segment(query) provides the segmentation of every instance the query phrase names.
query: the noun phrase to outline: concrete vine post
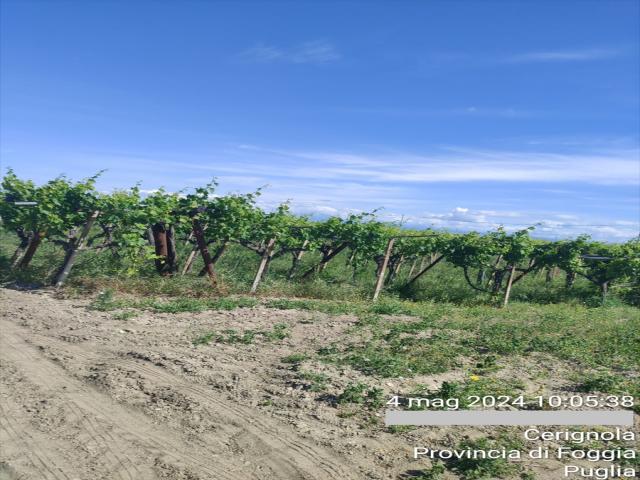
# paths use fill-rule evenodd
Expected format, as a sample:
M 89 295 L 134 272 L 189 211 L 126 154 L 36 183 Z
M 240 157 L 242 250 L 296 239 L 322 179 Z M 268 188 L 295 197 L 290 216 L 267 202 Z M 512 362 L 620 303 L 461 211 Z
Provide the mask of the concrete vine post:
M 175 229 L 173 225 L 171 225 L 167 232 L 167 242 L 168 250 L 167 263 L 169 270 L 169 275 L 175 274 L 178 270 L 178 256 L 176 246 L 176 238 Z
M 306 248 L 309 242 L 307 239 L 305 239 L 300 249 L 294 254 L 292 264 L 287 276 L 289 280 L 293 279 L 298 266 L 305 252 L 305 248 Z
M 507 284 L 504 298 L 503 307 L 506 307 L 508 304 L 512 286 L 514 282 L 514 279 L 516 271 L 516 267 L 515 263 L 511 266 L 509 278 Z
M 409 271 L 407 275 L 407 278 L 411 278 L 416 267 L 418 259 L 416 257 L 412 262 Z
M 262 255 L 261 261 L 251 288 L 250 293 L 255 293 L 256 292 L 263 275 L 266 266 L 273 252 L 275 245 L 276 240 L 277 239 L 273 238 L 268 241 L 265 250 Z
M 376 284 L 373 296 L 373 300 L 376 301 L 379 295 L 383 285 L 385 277 L 385 273 L 388 265 L 390 256 L 392 252 L 395 238 L 391 238 L 388 243 L 386 249 L 384 258 L 379 272 L 378 272 Z
M 62 286 L 66 280 L 77 258 L 77 254 L 82 249 L 92 227 L 99 215 L 99 211 L 94 211 L 87 219 L 80 234 L 75 241 L 69 248 L 63 265 L 56 278 L 55 283 L 56 289 Z
M 187 258 L 183 267 L 181 274 L 181 276 L 184 276 L 185 274 L 190 272 L 192 267 L 193 262 L 198 251 L 198 246 L 194 245 Z
M 191 251 L 188 256 L 181 272 L 181 276 L 191 272 L 194 261 L 199 249 L 197 241 L 193 246 Z M 195 235 L 193 230 L 193 228 L 185 242 L 185 247 L 190 244 Z M 206 224 L 202 226 L 203 233 L 207 228 Z

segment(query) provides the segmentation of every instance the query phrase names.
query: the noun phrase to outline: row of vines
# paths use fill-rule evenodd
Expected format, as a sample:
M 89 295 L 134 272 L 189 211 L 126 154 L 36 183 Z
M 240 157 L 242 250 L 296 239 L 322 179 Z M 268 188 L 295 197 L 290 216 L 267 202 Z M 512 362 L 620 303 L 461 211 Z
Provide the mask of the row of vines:
M 203 266 L 199 273 L 217 287 L 216 264 L 231 244 L 238 244 L 259 256 L 259 265 L 250 291 L 256 291 L 274 259 L 289 255 L 291 263 L 287 278 L 305 280 L 322 272 L 331 261 L 344 251 L 354 275 L 369 262 L 377 264 L 374 300 L 385 286 L 394 282 L 401 267 L 408 269 L 405 284 L 412 285 L 443 260 L 458 268 L 471 288 L 500 297 L 506 306 L 513 287 L 528 274 L 545 272 L 549 276 L 564 270 L 568 288 L 579 275 L 596 285 L 604 298 L 613 284 L 637 288 L 640 275 L 640 241 L 635 239 L 622 244 L 611 244 L 592 241 L 586 236 L 555 242 L 532 239 L 533 227 L 513 232 L 500 229 L 486 234 L 472 233 L 459 234 L 430 230 L 411 230 L 377 220 L 374 213 L 363 213 L 317 221 L 293 214 L 286 203 L 271 211 L 262 210 L 256 203 L 261 191 L 245 194 L 217 195 L 215 182 L 189 192 L 171 193 L 161 189 L 143 196 L 138 186 L 105 194 L 95 190 L 98 175 L 76 183 L 60 176 L 42 185 L 18 177 L 9 170 L 2 180 L 0 195 L 0 216 L 3 229 L 17 235 L 19 243 L 11 259 L 11 269 L 26 269 L 43 242 L 51 242 L 64 250 L 65 257 L 53 280 L 56 286 L 64 284 L 82 250 L 91 250 L 118 258 L 132 276 L 144 262 L 154 262 L 157 274 L 167 276 L 184 275 L 190 272 L 197 256 L 201 256 Z M 301 261 L 305 252 L 317 252 L 317 262 L 303 270 Z M 176 247 L 180 242 L 191 247 L 188 255 L 179 258 Z

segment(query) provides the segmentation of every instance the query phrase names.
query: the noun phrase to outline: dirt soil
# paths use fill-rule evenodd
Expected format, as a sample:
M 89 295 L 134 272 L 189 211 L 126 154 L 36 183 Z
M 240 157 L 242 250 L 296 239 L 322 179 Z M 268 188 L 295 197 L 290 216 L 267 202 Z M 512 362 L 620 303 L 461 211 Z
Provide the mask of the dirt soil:
M 357 320 L 353 317 L 259 307 L 230 311 L 171 314 L 141 312 L 137 317 L 124 320 L 114 318 L 113 313 L 88 310 L 86 300 L 55 299 L 50 293 L 0 289 L 0 479 L 74 479 L 185 480 L 396 479 L 428 465 L 411 459 L 412 448 L 450 440 L 452 435 L 460 436 L 460 428 L 422 428 L 399 436 L 379 426 L 366 427 L 359 416 L 339 416 L 329 394 L 311 390 L 307 381 L 299 380 L 282 358 L 293 353 L 310 352 L 338 337 Z M 256 342 L 248 345 L 215 343 L 195 347 L 192 340 L 205 331 L 231 329 L 270 329 L 277 324 L 287 324 L 291 337 L 275 342 Z M 546 467 L 535 468 L 539 478 L 561 478 L 558 462 L 547 462 Z M 357 374 L 341 370 L 338 381 L 346 385 Z M 329 367 L 314 364 L 315 371 L 332 373 Z M 482 430 L 465 429 L 465 435 L 481 435 Z M 395 390 L 402 380 L 393 380 L 386 386 Z

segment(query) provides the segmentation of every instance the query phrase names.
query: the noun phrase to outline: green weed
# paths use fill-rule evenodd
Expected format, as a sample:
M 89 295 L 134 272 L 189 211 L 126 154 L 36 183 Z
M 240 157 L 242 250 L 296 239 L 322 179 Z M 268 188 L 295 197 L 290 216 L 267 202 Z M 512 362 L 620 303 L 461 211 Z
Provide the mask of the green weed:
M 282 358 L 281 361 L 284 363 L 292 364 L 296 365 L 301 363 L 308 358 L 308 355 L 303 353 L 295 353 Z
M 520 465 L 509 463 L 507 459 L 499 458 L 494 459 L 488 458 L 464 458 L 451 460 L 450 468 L 466 480 L 492 480 L 509 476 L 519 473 L 522 469 Z M 487 450 L 491 449 L 520 450 L 524 447 L 522 443 L 519 439 L 512 438 L 505 435 L 499 435 L 497 439 L 486 437 L 475 440 L 467 440 L 462 442 L 458 445 L 457 449 Z
M 194 345 L 205 345 L 212 342 L 230 344 L 242 344 L 246 345 L 251 344 L 258 338 L 262 339 L 269 342 L 274 341 L 278 341 L 288 337 L 287 325 L 283 324 L 277 324 L 270 330 L 256 330 L 248 329 L 241 332 L 233 329 L 226 329 L 219 332 L 209 332 L 201 335 L 192 341 Z
M 332 353 L 328 350 L 318 351 L 326 360 L 348 365 L 368 375 L 377 375 L 383 377 L 397 377 L 402 376 L 409 377 L 420 374 L 432 374 L 445 372 L 460 364 L 458 359 L 465 353 L 465 349 L 457 346 L 456 341 L 457 337 L 453 333 L 444 331 L 427 338 L 422 338 L 414 336 L 387 336 L 386 340 L 375 338 L 360 345 L 347 345 L 337 353 Z M 336 346 L 333 351 L 337 350 Z
M 89 304 L 89 308 L 93 310 L 104 311 L 108 311 L 116 309 L 121 305 L 121 302 L 114 300 L 114 292 L 109 289 L 103 291 L 99 293 L 93 301 Z
M 258 333 L 261 334 L 265 337 L 266 340 L 271 341 L 275 341 L 282 340 L 286 338 L 290 335 L 286 328 L 288 328 L 286 324 L 276 324 L 271 331 L 263 331 Z
M 330 378 L 326 375 L 321 373 L 309 372 L 302 372 L 302 371 L 298 373 L 298 378 L 305 381 L 309 383 L 309 390 L 315 392 L 322 391 L 326 389 L 326 383 Z
M 216 334 L 214 332 L 210 332 L 199 336 L 194 339 L 192 343 L 195 345 L 207 345 L 212 341 Z
M 420 472 L 417 476 L 411 477 L 416 479 L 414 480 L 442 480 L 444 475 L 446 471 L 446 467 L 443 463 L 438 461 L 431 467 Z
M 112 315 L 113 320 L 128 320 L 136 317 L 138 314 L 137 312 L 129 310 L 124 310 L 126 311 L 117 312 Z
M 349 384 L 337 397 L 337 404 L 360 404 L 369 409 L 376 409 L 381 408 L 384 404 L 384 393 L 382 389 L 375 387 L 370 387 L 366 384 L 362 383 L 358 383 L 354 384 Z

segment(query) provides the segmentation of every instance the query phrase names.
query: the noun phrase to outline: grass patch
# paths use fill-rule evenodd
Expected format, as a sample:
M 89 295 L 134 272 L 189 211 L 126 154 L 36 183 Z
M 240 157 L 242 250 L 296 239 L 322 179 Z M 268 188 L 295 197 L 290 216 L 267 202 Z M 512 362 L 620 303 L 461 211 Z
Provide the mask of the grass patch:
M 237 308 L 248 308 L 255 307 L 259 302 L 255 298 L 247 297 L 224 297 L 213 299 L 183 297 L 169 300 L 149 299 L 123 298 L 115 298 L 112 290 L 106 290 L 98 294 L 94 301 L 90 303 L 89 308 L 94 310 L 105 311 L 110 311 L 123 308 L 130 308 L 151 311 L 155 313 L 167 313 L 171 314 L 187 312 L 199 312 L 207 310 L 219 310 L 226 311 L 233 310 Z
M 577 385 L 576 390 L 579 392 L 591 393 L 595 392 L 602 393 L 621 393 L 625 392 L 628 382 L 624 377 L 605 371 L 598 371 L 598 372 L 587 374 L 583 380 Z
M 466 312 L 467 318 L 458 318 L 447 324 L 447 328 L 457 328 L 473 333 L 460 343 L 479 352 L 492 353 L 499 355 L 521 355 L 533 352 L 550 353 L 559 358 L 575 361 L 586 366 L 602 366 L 627 369 L 640 366 L 640 315 L 628 308 L 613 308 L 604 309 L 572 308 L 565 305 L 550 305 L 545 308 L 519 305 L 516 311 L 493 313 L 492 317 L 486 321 L 480 321 L 469 314 L 473 313 L 474 308 Z
M 351 302 L 302 299 L 280 299 L 262 300 L 251 297 L 194 298 L 183 297 L 166 300 L 151 298 L 135 299 L 114 297 L 113 290 L 103 290 L 91 304 L 90 308 L 102 311 L 137 309 L 163 313 L 196 312 L 207 310 L 225 310 L 262 305 L 268 308 L 316 311 L 331 315 L 354 314 L 359 316 L 355 326 L 339 344 L 324 346 L 317 352 L 327 361 L 350 366 L 368 375 L 392 377 L 442 373 L 460 366 L 463 357 L 477 363 L 474 371 L 483 374 L 498 370 L 497 362 L 500 358 L 539 352 L 577 363 L 581 367 L 605 369 L 623 377 L 640 368 L 640 317 L 636 308 L 625 306 L 613 306 L 597 308 L 569 304 L 543 305 L 513 303 L 508 309 L 497 309 L 484 305 L 459 306 L 448 304 L 418 303 L 383 297 L 378 303 L 358 301 Z M 416 320 L 400 321 L 382 316 L 389 314 L 412 315 Z M 271 333 L 277 341 L 282 334 L 275 331 Z M 242 343 L 233 336 L 231 342 Z

